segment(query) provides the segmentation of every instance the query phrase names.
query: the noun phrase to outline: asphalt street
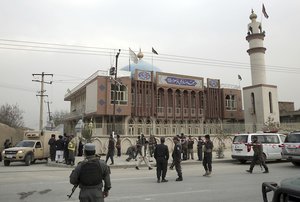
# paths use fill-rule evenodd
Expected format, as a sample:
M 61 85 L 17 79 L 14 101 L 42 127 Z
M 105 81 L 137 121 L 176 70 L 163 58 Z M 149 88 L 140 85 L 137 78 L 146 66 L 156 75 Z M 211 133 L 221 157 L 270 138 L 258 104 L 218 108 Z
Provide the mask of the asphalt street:
M 142 167 L 139 171 L 132 168 L 111 168 L 112 189 L 109 196 L 105 201 L 123 201 L 127 202 L 150 201 L 176 202 L 183 201 L 224 202 L 236 202 L 234 201 L 247 202 L 262 201 L 261 192 L 261 184 L 265 181 L 270 181 L 279 182 L 283 179 L 300 175 L 299 168 L 294 166 L 288 162 L 269 162 L 270 174 L 263 174 L 258 165 L 255 167 L 253 175 L 244 171 L 249 168 L 249 164 L 244 165 L 231 161 L 226 161 L 213 164 L 213 173 L 211 177 L 203 177 L 204 170 L 201 164 L 189 164 L 183 165 L 183 174 L 184 180 L 181 182 L 176 182 L 176 170 L 168 170 L 167 178 L 170 182 L 157 184 L 156 180 L 155 169 L 149 171 L 146 167 Z M 67 199 L 67 194 L 69 194 L 73 186 L 69 184 L 68 178 L 72 168 L 50 167 L 43 163 L 27 166 L 21 163 L 16 163 L 8 167 L 4 167 L 2 162 L 0 165 L 0 201 L 7 202 L 27 201 L 33 202 L 37 201 L 48 202 L 53 202 L 78 201 L 79 190 L 77 189 L 71 199 Z

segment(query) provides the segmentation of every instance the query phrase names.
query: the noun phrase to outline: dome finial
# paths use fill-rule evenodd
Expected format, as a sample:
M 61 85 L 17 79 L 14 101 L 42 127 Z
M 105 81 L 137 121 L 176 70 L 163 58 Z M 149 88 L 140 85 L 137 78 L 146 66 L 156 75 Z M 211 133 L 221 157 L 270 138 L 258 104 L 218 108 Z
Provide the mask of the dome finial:
M 139 54 L 138 52 L 137 56 L 139 59 L 140 61 L 144 56 L 145 55 L 141 52 L 141 48 L 140 47 Z
M 255 14 L 253 8 L 251 11 L 251 14 L 249 18 L 251 19 L 249 20 L 252 20 L 255 19 L 253 20 L 257 19 L 257 15 Z

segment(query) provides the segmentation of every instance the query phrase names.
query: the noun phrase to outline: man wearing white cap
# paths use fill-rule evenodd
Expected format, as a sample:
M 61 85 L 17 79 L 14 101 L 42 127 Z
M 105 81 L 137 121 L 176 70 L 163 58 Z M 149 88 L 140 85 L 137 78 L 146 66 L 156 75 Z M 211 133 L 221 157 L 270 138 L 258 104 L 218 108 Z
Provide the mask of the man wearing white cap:
M 70 176 L 70 183 L 74 185 L 79 185 L 80 191 L 79 198 L 81 202 L 104 202 L 104 198 L 108 196 L 111 186 L 110 175 L 110 170 L 104 161 L 95 156 L 95 145 L 89 143 L 84 146 L 84 152 L 86 159 L 78 164 L 76 168 L 72 172 Z M 105 188 L 102 190 L 103 186 Z M 104 185 L 103 183 L 104 180 Z

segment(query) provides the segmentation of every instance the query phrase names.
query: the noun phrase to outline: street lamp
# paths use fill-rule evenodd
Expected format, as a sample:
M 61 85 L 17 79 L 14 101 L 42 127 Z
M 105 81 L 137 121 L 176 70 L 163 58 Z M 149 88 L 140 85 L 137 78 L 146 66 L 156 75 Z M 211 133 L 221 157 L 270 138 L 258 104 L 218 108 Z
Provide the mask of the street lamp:
M 113 103 L 114 101 L 113 106 L 113 121 L 112 130 L 112 134 L 114 137 L 115 127 L 115 115 L 116 99 L 116 95 L 117 91 L 116 93 L 117 77 L 117 71 L 118 59 L 121 49 L 119 49 L 118 53 L 116 55 L 116 64 L 114 70 L 114 77 L 115 75 L 114 84 L 114 96 Z M 111 70 L 113 68 L 112 66 Z M 112 71 L 109 72 L 112 73 Z

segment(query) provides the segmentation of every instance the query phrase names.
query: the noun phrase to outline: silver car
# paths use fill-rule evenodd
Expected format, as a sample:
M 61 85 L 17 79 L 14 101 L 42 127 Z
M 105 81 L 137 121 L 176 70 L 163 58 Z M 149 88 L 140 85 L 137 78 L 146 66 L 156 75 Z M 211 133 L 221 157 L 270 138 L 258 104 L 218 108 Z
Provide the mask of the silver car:
M 300 166 L 300 131 L 296 131 L 289 133 L 285 140 L 282 150 L 283 158 L 284 158 L 290 161 L 296 166 Z

